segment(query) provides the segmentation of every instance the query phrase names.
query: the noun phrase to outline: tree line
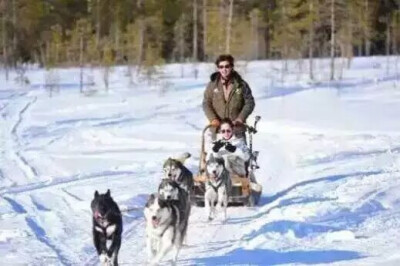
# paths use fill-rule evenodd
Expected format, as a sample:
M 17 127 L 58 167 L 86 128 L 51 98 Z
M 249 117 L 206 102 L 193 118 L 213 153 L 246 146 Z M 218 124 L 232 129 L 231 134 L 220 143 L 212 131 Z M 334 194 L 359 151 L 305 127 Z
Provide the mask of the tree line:
M 306 58 L 327 57 L 342 57 L 350 59 L 354 56 L 385 55 L 399 54 L 400 46 L 400 0 L 0 0 L 1 29 L 0 38 L 2 64 L 6 67 L 13 67 L 22 62 L 38 63 L 44 67 L 85 65 L 100 66 L 108 66 L 116 64 L 135 65 L 141 67 L 173 62 L 188 62 L 213 61 L 218 54 L 231 53 L 238 59 L 246 60 L 267 59 L 293 59 Z

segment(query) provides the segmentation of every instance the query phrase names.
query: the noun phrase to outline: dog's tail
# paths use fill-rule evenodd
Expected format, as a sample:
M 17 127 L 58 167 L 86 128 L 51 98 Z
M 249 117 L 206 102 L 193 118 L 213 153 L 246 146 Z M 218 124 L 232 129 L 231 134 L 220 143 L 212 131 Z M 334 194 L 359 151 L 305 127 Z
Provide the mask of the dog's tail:
M 184 163 L 187 159 L 191 157 L 191 154 L 188 152 L 184 152 L 186 153 L 183 153 L 180 157 L 176 158 L 175 159 L 183 164 L 184 164 Z

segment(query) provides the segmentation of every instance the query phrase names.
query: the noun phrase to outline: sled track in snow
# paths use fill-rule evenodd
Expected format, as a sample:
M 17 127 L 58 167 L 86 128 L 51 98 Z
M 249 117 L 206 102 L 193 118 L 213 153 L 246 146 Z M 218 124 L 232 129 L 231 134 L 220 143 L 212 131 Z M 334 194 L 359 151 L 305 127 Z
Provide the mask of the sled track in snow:
M 22 122 L 23 121 L 23 117 L 25 113 L 31 105 L 32 105 L 37 101 L 37 97 L 33 97 L 31 101 L 27 102 L 23 108 L 19 111 L 18 115 L 18 119 L 14 125 L 11 130 L 11 134 L 14 141 L 18 148 L 20 147 L 20 141 L 17 132 L 18 128 Z M 38 176 L 38 172 L 37 171 L 33 166 L 29 164 L 25 157 L 18 151 L 14 151 L 15 154 L 18 159 L 19 162 L 17 162 L 24 174 L 28 179 L 32 179 Z
M 62 178 L 55 178 L 56 181 L 53 182 L 49 181 L 45 181 L 24 185 L 6 188 L 0 191 L 0 196 L 7 194 L 17 194 L 30 192 L 40 190 L 48 189 L 52 188 L 61 187 L 68 184 L 78 184 L 87 181 L 91 179 L 117 177 L 123 175 L 128 175 L 137 174 L 136 172 L 130 171 L 114 171 L 116 172 L 109 171 L 111 172 L 103 172 L 86 175 L 82 176 L 78 175 Z
M 26 217 L 25 219 L 27 223 L 27 224 L 38 240 L 50 248 L 56 255 L 59 261 L 62 265 L 72 265 L 71 261 L 66 258 L 66 257 L 62 255 L 62 251 L 58 248 L 52 242 L 46 235 L 46 231 L 41 227 L 30 217 Z

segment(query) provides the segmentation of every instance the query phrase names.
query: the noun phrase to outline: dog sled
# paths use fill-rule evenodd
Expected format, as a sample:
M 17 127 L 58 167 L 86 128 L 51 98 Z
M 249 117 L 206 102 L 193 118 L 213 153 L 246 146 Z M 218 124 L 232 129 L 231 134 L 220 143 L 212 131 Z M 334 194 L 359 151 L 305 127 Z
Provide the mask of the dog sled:
M 246 162 L 247 174 L 243 176 L 240 176 L 229 171 L 232 186 L 228 194 L 228 204 L 233 205 L 242 205 L 251 207 L 257 205 L 262 191 L 262 186 L 256 182 L 255 171 L 260 168 L 257 163 L 258 151 L 253 151 L 253 134 L 257 133 L 256 126 L 261 117 L 257 115 L 253 126 L 245 125 L 249 140 L 248 146 L 250 151 L 250 158 L 248 162 Z M 208 182 L 206 170 L 206 157 L 207 155 L 205 149 L 205 135 L 207 131 L 212 125 L 207 125 L 202 132 L 201 149 L 199 163 L 199 173 L 194 176 L 194 183 L 192 196 L 196 205 L 199 206 L 204 206 L 204 196 L 206 188 L 205 184 Z

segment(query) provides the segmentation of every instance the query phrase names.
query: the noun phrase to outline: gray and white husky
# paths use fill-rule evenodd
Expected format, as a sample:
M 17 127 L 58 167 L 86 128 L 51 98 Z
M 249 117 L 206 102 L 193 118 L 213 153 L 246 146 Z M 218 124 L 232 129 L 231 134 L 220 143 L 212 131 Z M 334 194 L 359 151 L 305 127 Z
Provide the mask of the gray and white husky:
M 144 214 L 146 222 L 146 239 L 147 251 L 150 262 L 150 265 L 157 265 L 168 252 L 172 248 L 173 255 L 172 262 L 174 266 L 177 260 L 178 254 L 182 244 L 185 232 L 183 219 L 181 219 L 178 205 L 176 201 L 170 201 L 162 200 L 157 194 L 152 194 L 149 198 L 144 210 Z
M 208 159 L 206 163 L 206 170 L 207 180 L 205 184 L 206 190 L 204 196 L 205 209 L 208 216 L 208 220 L 214 219 L 216 215 L 216 208 L 221 211 L 223 207 L 224 216 L 224 220 L 226 220 L 227 216 L 228 194 L 231 188 L 231 180 L 229 174 L 224 165 L 224 161 L 222 158 L 211 155 Z M 215 202 L 217 203 L 215 207 Z
M 178 206 L 180 213 L 180 219 L 183 220 L 184 225 L 183 238 L 186 236 L 189 218 L 191 210 L 191 205 L 190 198 L 189 194 L 180 187 L 177 182 L 173 181 L 169 179 L 163 179 L 159 186 L 158 193 L 160 199 L 168 201 L 175 201 Z
M 191 153 L 185 153 L 179 158 L 169 158 L 164 162 L 163 166 L 164 178 L 173 180 L 174 181 L 178 183 L 181 188 L 185 190 L 188 194 L 190 194 L 193 188 L 193 175 L 191 171 L 184 166 L 183 162 L 192 155 L 189 154 Z

